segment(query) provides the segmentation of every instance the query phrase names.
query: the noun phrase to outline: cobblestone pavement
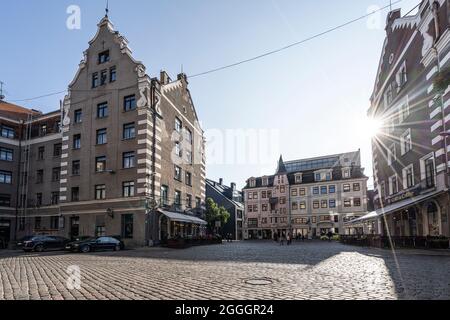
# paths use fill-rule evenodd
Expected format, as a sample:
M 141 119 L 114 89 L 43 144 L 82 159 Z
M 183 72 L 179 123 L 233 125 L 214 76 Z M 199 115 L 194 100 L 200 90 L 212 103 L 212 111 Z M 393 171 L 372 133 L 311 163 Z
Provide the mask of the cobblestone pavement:
M 107 252 L 86 254 L 44 253 L 0 252 L 0 299 L 200 299 L 390 299 L 450 299 L 450 255 L 446 253 L 420 254 L 416 252 L 400 251 L 395 257 L 391 251 L 346 246 L 336 243 L 321 242 L 299 243 L 282 247 L 272 242 L 239 242 L 230 244 L 191 248 L 186 250 L 173 250 L 162 248 L 153 248 L 116 252 Z M 79 266 L 81 271 L 81 290 L 67 290 L 67 268 L 73 265 Z

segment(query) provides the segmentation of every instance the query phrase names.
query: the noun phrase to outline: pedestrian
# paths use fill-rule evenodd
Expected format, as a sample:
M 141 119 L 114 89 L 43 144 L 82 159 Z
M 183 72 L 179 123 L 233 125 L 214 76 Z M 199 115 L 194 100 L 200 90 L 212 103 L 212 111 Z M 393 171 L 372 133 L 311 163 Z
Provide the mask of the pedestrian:
M 291 243 L 291 237 L 289 232 L 286 237 L 286 240 L 288 247 Z
M 306 241 L 305 240 L 305 237 L 302 233 L 301 239 L 302 237 L 302 242 Z
M 331 240 L 333 233 L 330 231 L 332 230 L 330 230 L 327 235 L 328 237 L 329 242 L 331 242 Z

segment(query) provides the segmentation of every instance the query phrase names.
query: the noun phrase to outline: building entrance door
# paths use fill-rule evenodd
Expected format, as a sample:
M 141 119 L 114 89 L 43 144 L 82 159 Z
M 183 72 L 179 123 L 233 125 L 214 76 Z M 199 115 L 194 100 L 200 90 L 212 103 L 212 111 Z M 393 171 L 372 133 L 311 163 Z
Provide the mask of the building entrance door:
M 79 217 L 71 217 L 70 220 L 70 236 L 72 239 L 80 236 L 79 231 Z
M 429 234 L 429 235 L 434 236 L 439 236 L 440 231 L 439 228 L 438 209 L 435 203 L 431 202 L 430 202 L 427 207 L 428 228 Z
M 9 220 L 0 220 L 0 249 L 6 249 L 10 240 L 11 224 Z

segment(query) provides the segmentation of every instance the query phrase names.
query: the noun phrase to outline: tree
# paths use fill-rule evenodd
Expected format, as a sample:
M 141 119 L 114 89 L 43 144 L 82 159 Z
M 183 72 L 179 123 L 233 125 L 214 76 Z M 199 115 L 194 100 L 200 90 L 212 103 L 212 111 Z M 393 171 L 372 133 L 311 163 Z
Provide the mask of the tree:
M 227 223 L 230 218 L 230 215 L 228 211 L 222 206 L 219 207 L 214 201 L 212 198 L 207 198 L 206 203 L 206 222 L 208 223 L 208 227 L 209 231 L 213 232 L 215 230 L 217 221 L 220 221 L 221 225 L 222 226 Z

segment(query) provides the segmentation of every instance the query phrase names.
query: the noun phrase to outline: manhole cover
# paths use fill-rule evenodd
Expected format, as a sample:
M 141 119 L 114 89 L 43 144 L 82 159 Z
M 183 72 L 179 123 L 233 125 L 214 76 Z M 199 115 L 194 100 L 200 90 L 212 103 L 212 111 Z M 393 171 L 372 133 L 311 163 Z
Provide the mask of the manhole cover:
M 256 278 L 252 279 L 248 279 L 244 281 L 246 284 L 259 286 L 263 286 L 272 284 L 273 282 L 271 279 L 267 278 Z

